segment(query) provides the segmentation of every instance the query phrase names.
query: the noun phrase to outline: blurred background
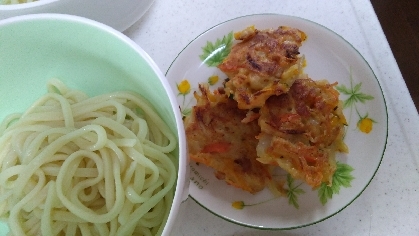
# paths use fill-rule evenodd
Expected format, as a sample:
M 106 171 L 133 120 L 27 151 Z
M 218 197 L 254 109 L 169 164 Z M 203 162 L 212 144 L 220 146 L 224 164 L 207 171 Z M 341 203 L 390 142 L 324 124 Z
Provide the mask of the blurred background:
M 377 15 L 402 74 L 417 109 L 419 112 L 419 0 L 371 0 L 371 2 Z

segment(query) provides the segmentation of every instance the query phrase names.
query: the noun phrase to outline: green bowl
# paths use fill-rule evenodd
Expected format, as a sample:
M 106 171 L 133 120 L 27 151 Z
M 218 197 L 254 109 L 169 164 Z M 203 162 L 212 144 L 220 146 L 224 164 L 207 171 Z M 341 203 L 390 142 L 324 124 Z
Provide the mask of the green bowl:
M 126 36 L 110 27 L 94 21 L 75 16 L 56 14 L 38 14 L 15 17 L 0 21 L 0 120 L 4 119 L 10 113 L 25 111 L 37 98 L 46 93 L 46 82 L 52 78 L 57 78 L 63 81 L 68 87 L 81 90 L 91 96 L 119 90 L 129 90 L 136 91 L 152 103 L 159 114 L 178 137 L 178 147 L 175 154 L 177 158 L 178 176 L 175 195 L 171 211 L 163 235 L 169 233 L 174 225 L 183 202 L 187 196 L 188 180 L 186 176 L 188 172 L 186 143 L 182 120 L 176 99 L 165 77 L 150 57 L 137 45 Z M 6 223 L 0 223 L 0 236 L 8 231 Z

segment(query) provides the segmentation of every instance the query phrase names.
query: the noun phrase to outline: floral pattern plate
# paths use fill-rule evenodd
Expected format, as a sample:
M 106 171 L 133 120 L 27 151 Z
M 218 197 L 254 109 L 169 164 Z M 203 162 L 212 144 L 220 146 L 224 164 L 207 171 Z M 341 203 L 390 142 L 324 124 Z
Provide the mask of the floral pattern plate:
M 319 24 L 301 18 L 271 14 L 261 14 L 241 17 L 216 25 L 199 36 L 185 47 L 174 60 L 166 74 L 173 90 L 177 93 L 178 103 L 183 115 L 188 115 L 195 101 L 192 93 L 198 89 L 198 83 L 209 83 L 211 90 L 221 86 L 226 76 L 216 67 L 230 51 L 231 46 L 235 44 L 233 33 L 252 25 L 259 29 L 276 28 L 282 25 L 298 28 L 306 33 L 308 37 L 299 51 L 305 55 L 307 63 L 305 71 L 313 80 L 326 79 L 330 82 L 338 82 L 336 88 L 340 93 L 340 98 L 344 103 L 344 113 L 348 122 L 346 129 L 345 141 L 349 148 L 349 154 L 337 154 L 338 167 L 331 186 L 322 185 L 319 189 L 312 189 L 304 183 L 289 176 L 285 177 L 286 196 L 276 197 L 267 189 L 253 195 L 228 185 L 214 176 L 213 170 L 205 166 L 190 162 L 190 196 L 200 205 L 214 214 L 234 223 L 250 227 L 269 229 L 290 229 L 306 226 L 326 219 L 341 211 L 358 197 L 371 181 L 379 166 L 385 149 L 387 137 L 387 114 L 385 102 L 380 85 L 369 65 L 356 49 L 340 36 Z

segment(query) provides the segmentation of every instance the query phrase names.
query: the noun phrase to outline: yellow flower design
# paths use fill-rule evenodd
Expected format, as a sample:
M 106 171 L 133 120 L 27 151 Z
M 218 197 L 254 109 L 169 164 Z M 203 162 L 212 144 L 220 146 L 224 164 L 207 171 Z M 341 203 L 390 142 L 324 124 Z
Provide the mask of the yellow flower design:
M 374 121 L 366 116 L 367 117 L 362 118 L 358 121 L 357 125 L 360 131 L 368 134 L 369 133 L 370 133 L 373 127 L 373 125 Z
M 212 75 L 214 76 L 210 76 L 208 79 L 208 83 L 211 85 L 213 85 L 217 83 L 219 79 L 220 78 L 216 75 Z
M 190 84 L 188 80 L 182 80 L 178 85 L 177 83 L 177 88 L 180 94 L 185 95 L 189 93 L 190 92 L 190 88 L 191 88 Z
M 243 209 L 245 205 L 243 201 L 236 201 L 232 203 L 232 207 L 239 210 Z

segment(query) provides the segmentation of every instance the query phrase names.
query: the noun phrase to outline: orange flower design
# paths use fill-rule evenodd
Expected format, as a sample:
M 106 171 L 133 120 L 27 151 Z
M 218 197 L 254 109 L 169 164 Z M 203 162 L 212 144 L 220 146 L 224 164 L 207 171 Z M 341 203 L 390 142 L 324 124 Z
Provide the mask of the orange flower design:
M 212 75 L 214 76 L 210 76 L 208 79 L 208 84 L 213 85 L 217 83 L 219 79 L 220 78 L 216 75 Z
M 190 92 L 190 88 L 191 88 L 190 84 L 188 80 L 182 80 L 178 85 L 177 83 L 177 88 L 180 94 L 185 95 L 189 93 Z
M 243 201 L 236 201 L 232 203 L 232 207 L 239 210 L 243 209 L 245 205 Z
M 360 131 L 366 133 L 366 134 L 370 133 L 373 127 L 373 125 L 374 121 L 366 116 L 367 117 L 362 118 L 358 121 L 357 125 Z

